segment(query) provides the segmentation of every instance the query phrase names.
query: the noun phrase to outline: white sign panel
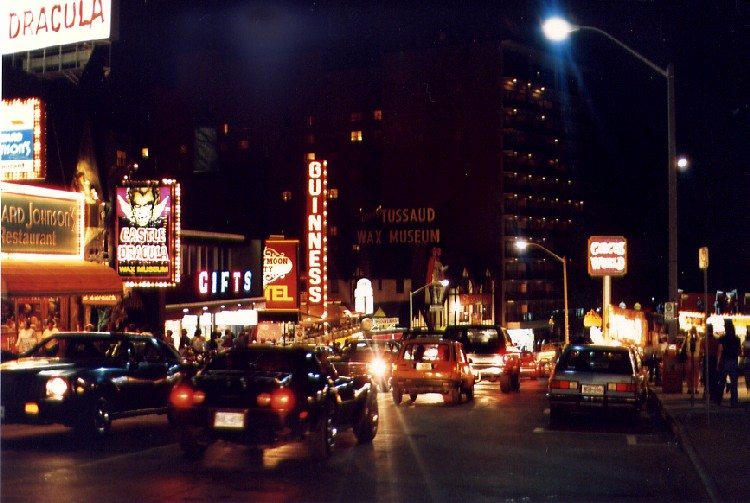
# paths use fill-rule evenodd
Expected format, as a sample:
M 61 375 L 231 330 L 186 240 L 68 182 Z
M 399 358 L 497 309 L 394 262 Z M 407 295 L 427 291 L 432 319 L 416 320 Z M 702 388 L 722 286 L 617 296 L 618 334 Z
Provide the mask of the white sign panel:
M 34 50 L 52 46 L 72 44 L 81 41 L 109 39 L 112 20 L 112 0 L 3 0 L 0 4 L 0 46 L 3 55 Z

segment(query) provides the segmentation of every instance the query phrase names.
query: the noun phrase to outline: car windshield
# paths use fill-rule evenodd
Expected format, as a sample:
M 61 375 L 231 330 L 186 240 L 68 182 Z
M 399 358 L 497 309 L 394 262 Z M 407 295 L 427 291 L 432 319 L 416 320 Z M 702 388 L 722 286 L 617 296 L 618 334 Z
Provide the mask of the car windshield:
M 342 357 L 351 361 L 370 361 L 376 354 L 381 355 L 385 353 L 393 352 L 397 347 L 390 343 L 382 342 L 371 342 L 359 342 L 348 344 L 342 351 Z
M 572 371 L 593 372 L 609 374 L 632 374 L 632 367 L 628 351 L 616 350 L 581 348 L 572 348 L 561 356 L 557 369 L 565 371 Z
M 122 341 L 118 339 L 89 337 L 89 336 L 76 338 L 66 337 L 55 337 L 53 336 L 45 339 L 28 354 L 26 356 L 34 357 L 53 358 L 61 358 L 75 361 L 102 358 L 113 358 L 117 356 Z
M 415 344 L 406 345 L 403 358 L 406 360 L 429 361 L 450 361 L 450 347 L 448 344 L 434 343 L 415 343 Z
M 276 372 L 291 373 L 298 366 L 301 357 L 301 353 L 289 351 L 281 351 L 269 349 L 267 350 L 237 350 L 215 356 L 208 365 L 206 370 L 224 370 L 247 371 Z M 313 358 L 312 353 L 307 353 Z
M 504 338 L 499 334 L 497 329 L 493 328 L 472 329 L 467 330 L 465 340 L 461 340 L 463 343 L 467 353 L 484 354 L 496 353 L 502 350 L 506 347 Z

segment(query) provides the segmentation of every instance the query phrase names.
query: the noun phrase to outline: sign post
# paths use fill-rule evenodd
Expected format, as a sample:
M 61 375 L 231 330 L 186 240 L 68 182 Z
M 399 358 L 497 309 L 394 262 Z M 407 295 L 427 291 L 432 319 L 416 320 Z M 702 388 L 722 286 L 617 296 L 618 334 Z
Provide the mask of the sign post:
M 699 268 L 703 271 L 704 293 L 705 327 L 706 327 L 704 336 L 705 352 L 704 350 L 705 357 L 704 368 L 706 368 L 704 382 L 704 394 L 706 398 L 706 410 L 707 426 L 710 426 L 710 416 L 709 412 L 710 408 L 710 384 L 708 380 L 709 373 L 708 368 L 709 363 L 708 354 L 708 313 L 707 290 L 707 272 L 709 264 L 709 251 L 708 247 L 701 247 L 699 250 Z

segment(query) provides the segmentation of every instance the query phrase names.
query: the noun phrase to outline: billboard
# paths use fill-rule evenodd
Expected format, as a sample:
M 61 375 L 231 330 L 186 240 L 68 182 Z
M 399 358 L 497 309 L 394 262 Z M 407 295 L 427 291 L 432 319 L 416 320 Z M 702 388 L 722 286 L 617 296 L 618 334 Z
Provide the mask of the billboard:
M 266 311 L 295 311 L 299 309 L 298 294 L 298 264 L 297 253 L 299 242 L 298 240 L 270 239 L 266 241 L 263 253 L 263 279 L 264 295 L 266 303 Z
M 3 256 L 30 259 L 46 256 L 50 258 L 83 260 L 84 204 L 83 193 L 62 191 L 40 187 L 2 183 L 0 189 L 2 195 L 1 204 L 2 236 L 0 248 Z
M 321 306 L 324 314 L 326 309 L 328 288 L 327 273 L 327 161 L 310 161 L 307 166 L 307 191 L 306 219 L 304 231 L 306 238 L 307 278 L 307 306 Z
M 626 274 L 627 270 L 627 242 L 625 238 L 621 236 L 591 236 L 588 241 L 588 273 L 592 276 L 622 276 Z
M 125 286 L 153 287 L 172 286 L 180 282 L 180 185 L 173 180 L 166 179 L 159 181 L 132 181 L 116 188 L 116 269 L 124 281 Z
M 112 20 L 112 0 L 63 1 L 59 0 L 3 0 L 0 4 L 0 46 L 3 54 L 31 51 L 52 46 L 72 44 L 78 42 L 105 39 L 109 39 Z
M 3 100 L 0 109 L 0 179 L 5 180 L 43 180 L 45 176 L 46 163 L 45 152 L 46 148 L 45 139 L 46 124 L 44 104 L 37 98 Z

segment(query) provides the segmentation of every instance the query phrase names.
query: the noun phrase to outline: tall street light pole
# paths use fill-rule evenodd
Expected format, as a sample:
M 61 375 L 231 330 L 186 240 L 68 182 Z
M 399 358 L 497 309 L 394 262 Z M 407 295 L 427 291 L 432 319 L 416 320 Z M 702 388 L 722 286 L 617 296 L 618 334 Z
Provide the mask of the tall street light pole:
M 410 292 L 409 297 L 409 329 L 412 330 L 413 310 L 413 296 L 418 293 L 424 291 L 427 287 L 439 286 L 446 287 L 449 285 L 449 281 L 446 279 L 438 281 L 434 281 L 426 284 L 416 290 Z
M 564 308 L 564 340 L 565 344 L 569 344 L 570 341 L 569 328 L 568 297 L 566 257 L 557 255 L 545 247 L 537 243 L 523 240 L 519 240 L 515 242 L 516 248 L 522 251 L 529 247 L 535 247 L 545 252 L 563 264 L 563 286 Z
M 673 65 L 669 64 L 663 69 L 627 45 L 601 29 L 591 26 L 582 26 L 572 25 L 566 20 L 559 18 L 553 18 L 543 22 L 542 29 L 547 39 L 554 41 L 561 41 L 567 39 L 572 32 L 579 31 L 591 31 L 599 34 L 612 41 L 667 80 L 667 112 L 668 172 L 668 300 L 678 302 L 678 269 L 677 204 L 677 168 L 676 161 L 674 77 Z

